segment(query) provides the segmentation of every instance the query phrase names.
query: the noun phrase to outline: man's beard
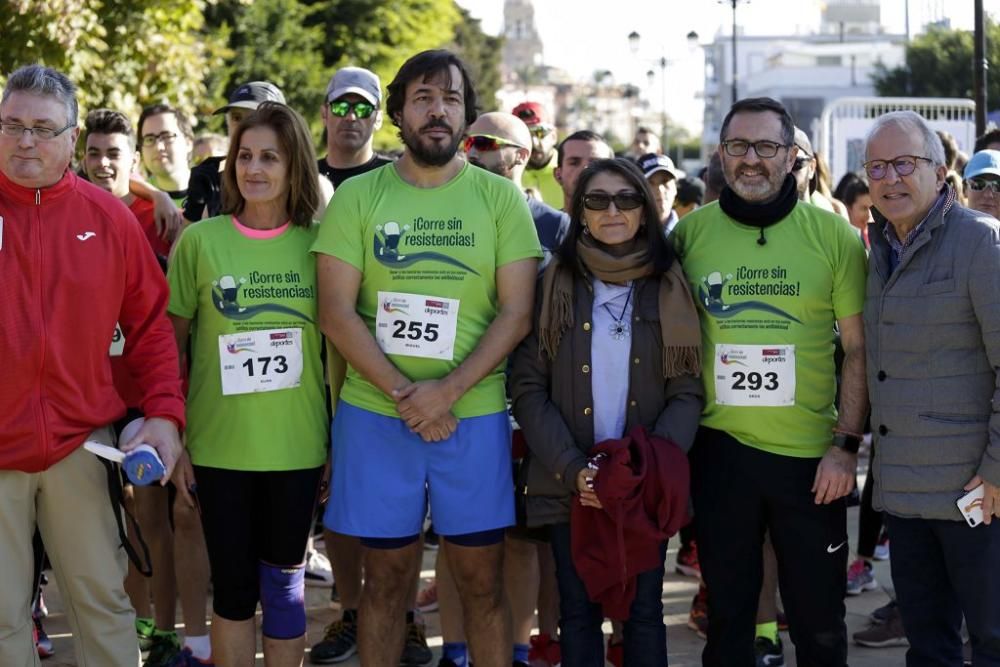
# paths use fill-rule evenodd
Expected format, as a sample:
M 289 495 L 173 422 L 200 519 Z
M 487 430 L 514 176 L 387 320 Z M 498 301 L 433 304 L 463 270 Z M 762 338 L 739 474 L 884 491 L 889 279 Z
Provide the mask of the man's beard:
M 513 169 L 504 160 L 494 166 L 490 167 L 475 159 L 469 159 L 470 164 L 485 170 L 509 180 L 512 180 Z
M 528 168 L 537 170 L 545 167 L 551 160 L 554 150 L 549 150 L 547 153 L 540 150 L 535 150 L 533 149 L 528 162 Z
M 413 131 L 404 123 L 400 129 L 400 136 L 407 149 L 417 163 L 429 167 L 441 167 L 448 163 L 456 155 L 464 133 L 464 128 L 459 132 L 443 121 L 429 121 L 417 131 Z M 422 140 L 421 132 L 434 127 L 444 128 L 451 132 L 451 142 L 446 142 L 429 141 L 425 144 Z
M 781 172 L 777 165 L 764 164 L 754 167 L 746 166 L 749 170 L 755 168 L 760 170 L 765 180 L 755 184 L 750 184 L 739 178 L 739 171 L 746 165 L 739 161 L 732 167 L 723 163 L 725 179 L 729 187 L 743 200 L 752 203 L 762 203 L 771 201 L 778 196 L 787 174 Z

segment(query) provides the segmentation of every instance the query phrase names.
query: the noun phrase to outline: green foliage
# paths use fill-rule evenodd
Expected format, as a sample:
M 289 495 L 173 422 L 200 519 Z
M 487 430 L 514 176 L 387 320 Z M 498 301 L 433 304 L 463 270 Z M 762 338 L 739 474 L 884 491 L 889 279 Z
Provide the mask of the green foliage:
M 974 85 L 974 47 L 972 32 L 931 27 L 928 31 L 912 40 L 906 50 L 905 64 L 891 69 L 879 63 L 872 77 L 877 93 L 881 96 L 943 97 L 972 98 Z M 992 66 L 1000 62 L 1000 25 L 988 19 L 986 24 L 987 60 Z M 1000 78 L 991 75 L 987 80 L 987 97 L 995 106 L 1000 98 Z

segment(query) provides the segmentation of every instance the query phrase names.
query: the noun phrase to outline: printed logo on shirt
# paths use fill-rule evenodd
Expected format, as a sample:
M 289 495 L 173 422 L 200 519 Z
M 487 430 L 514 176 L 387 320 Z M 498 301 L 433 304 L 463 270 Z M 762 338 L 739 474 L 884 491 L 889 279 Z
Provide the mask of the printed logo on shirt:
M 84 233 L 76 235 L 76 238 L 83 242 L 88 240 L 96 236 L 96 233 L 92 231 L 88 231 Z
M 392 221 L 376 225 L 374 237 L 374 256 L 377 261 L 386 266 L 396 268 L 409 267 L 419 262 L 434 261 L 450 265 L 479 276 L 477 271 L 458 260 L 442 252 L 421 250 L 428 247 L 441 248 L 470 248 L 476 245 L 475 232 L 464 232 L 462 219 L 455 218 L 444 220 L 432 220 L 417 216 L 410 225 Z
M 717 319 L 728 319 L 747 312 L 756 312 L 774 315 L 791 322 L 801 324 L 800 320 L 784 310 L 763 301 L 755 300 L 732 302 L 729 297 L 756 296 L 800 296 L 800 283 L 787 281 L 787 271 L 779 266 L 769 269 L 753 269 L 740 265 L 735 275 L 729 272 L 725 276 L 719 271 L 714 271 L 701 278 L 697 286 L 698 298 L 707 313 Z
M 230 320 L 247 320 L 264 313 L 280 313 L 294 316 L 311 323 L 312 319 L 299 311 L 279 303 L 258 303 L 251 305 L 241 305 L 241 299 L 315 299 L 315 290 L 313 286 L 300 286 L 301 275 L 293 270 L 283 273 L 265 273 L 253 271 L 248 276 L 236 278 L 232 275 L 223 275 L 212 282 L 213 304 L 219 313 Z

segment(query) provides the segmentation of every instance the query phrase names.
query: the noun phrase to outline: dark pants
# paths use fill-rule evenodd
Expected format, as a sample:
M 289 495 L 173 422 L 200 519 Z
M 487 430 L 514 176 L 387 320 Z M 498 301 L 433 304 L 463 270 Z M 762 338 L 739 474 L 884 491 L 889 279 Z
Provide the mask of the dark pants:
M 907 667 L 953 666 L 962 664 L 962 644 L 960 630 L 964 613 L 971 640 L 974 667 L 1000 666 L 1000 520 L 994 519 L 990 526 L 971 528 L 963 522 L 902 518 L 886 515 L 892 542 L 891 570 L 899 607 L 910 646 L 906 660 Z
M 704 667 L 752 667 L 755 663 L 753 648 L 756 612 L 762 580 L 762 549 L 764 532 L 768 529 L 777 556 L 779 584 L 799 667 L 845 667 L 847 653 L 844 597 L 847 559 L 846 504 L 843 498 L 828 505 L 816 505 L 811 489 L 819 459 L 802 459 L 771 454 L 740 443 L 726 433 L 702 427 L 690 455 L 699 559 L 709 598 L 709 631 L 703 658 Z
M 569 523 L 552 525 L 550 536 L 556 567 L 556 575 L 560 599 L 560 647 L 563 667 L 604 667 L 604 639 L 601 627 L 604 618 L 601 607 L 589 599 L 585 587 L 572 562 Z M 666 542 L 660 547 L 663 555 L 660 567 L 639 574 L 637 578 L 636 596 L 631 605 L 629 618 L 624 624 L 624 663 L 630 667 L 667 667 L 666 630 L 663 620 L 662 595 L 662 584 L 664 573 L 662 562 L 666 552 Z
M 860 500 L 858 531 L 858 539 L 857 554 L 861 557 L 871 559 L 878 543 L 883 523 L 883 514 L 873 508 L 873 496 L 874 476 L 870 467 Z M 875 446 L 873 442 L 869 461 L 874 461 L 875 455 Z

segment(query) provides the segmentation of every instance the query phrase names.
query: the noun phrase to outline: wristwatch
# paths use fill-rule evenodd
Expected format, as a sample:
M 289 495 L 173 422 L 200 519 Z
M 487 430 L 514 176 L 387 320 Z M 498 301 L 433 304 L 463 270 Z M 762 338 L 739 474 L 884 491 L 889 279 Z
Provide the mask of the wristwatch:
M 855 436 L 843 433 L 834 433 L 832 441 L 832 446 L 843 450 L 849 453 L 856 454 L 858 451 L 861 443 L 861 439 Z

